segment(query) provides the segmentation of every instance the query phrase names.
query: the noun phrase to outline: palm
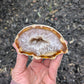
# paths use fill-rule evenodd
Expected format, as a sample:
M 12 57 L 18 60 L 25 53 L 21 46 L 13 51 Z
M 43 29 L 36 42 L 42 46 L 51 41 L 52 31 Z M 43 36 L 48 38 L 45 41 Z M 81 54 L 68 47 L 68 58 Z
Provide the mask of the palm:
M 53 74 L 49 73 L 49 66 L 46 64 L 39 62 L 37 62 L 33 61 L 29 66 L 27 69 L 26 74 L 27 72 L 29 77 L 30 75 L 29 79 L 30 81 L 31 79 L 30 84 L 55 84 L 56 82 L 55 78 L 56 80 L 56 78 L 50 75 L 54 74 L 52 73 Z M 44 60 L 49 62 L 51 60 Z M 32 80 L 33 78 L 33 82 Z M 54 79 L 53 80 L 53 78 L 54 78 Z M 47 82 L 46 83 L 46 81 L 47 81 Z

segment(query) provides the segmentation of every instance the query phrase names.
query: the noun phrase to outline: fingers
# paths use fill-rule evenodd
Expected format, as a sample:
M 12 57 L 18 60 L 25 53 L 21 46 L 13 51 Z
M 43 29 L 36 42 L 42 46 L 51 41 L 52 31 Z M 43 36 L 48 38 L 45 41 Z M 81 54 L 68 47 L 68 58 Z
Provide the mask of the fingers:
M 26 65 L 28 60 L 28 57 L 24 55 L 21 54 L 17 54 L 17 57 L 15 66 L 14 70 L 20 73 L 24 71 L 26 69 Z M 15 42 L 13 45 L 17 52 L 18 53 L 18 50 L 15 44 Z
M 68 43 L 65 39 L 66 46 Z
M 50 68 L 52 68 L 56 71 L 59 67 L 63 56 L 63 54 L 58 55 L 54 60 L 52 60 L 50 64 Z
M 18 54 L 17 53 L 16 65 L 15 66 L 15 70 L 19 71 L 20 73 L 24 71 L 26 69 L 26 65 L 28 60 L 28 57 L 24 55 Z
M 50 63 L 49 71 L 49 75 L 54 79 L 56 77 L 58 68 L 59 68 L 63 55 L 64 54 L 61 54 L 57 56 L 56 59 L 52 60 Z
M 17 53 L 19 54 L 18 48 L 16 46 L 14 42 L 13 44 L 14 49 L 15 48 Z
M 31 61 L 35 62 L 40 63 L 42 62 L 42 59 L 35 59 L 35 58 Z
M 51 60 L 49 59 L 45 59 L 43 63 L 46 67 L 49 67 L 50 63 Z

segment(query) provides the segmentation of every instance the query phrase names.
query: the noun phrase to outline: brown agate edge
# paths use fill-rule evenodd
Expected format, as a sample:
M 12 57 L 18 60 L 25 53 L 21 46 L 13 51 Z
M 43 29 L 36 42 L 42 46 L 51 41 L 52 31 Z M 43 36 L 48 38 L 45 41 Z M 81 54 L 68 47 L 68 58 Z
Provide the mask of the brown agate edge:
M 49 26 L 38 24 L 33 24 L 35 25 L 31 25 L 24 28 L 18 33 L 15 39 L 15 42 L 17 49 L 18 47 L 19 53 L 23 54 L 27 56 L 32 56 L 37 59 L 42 59 L 40 58 L 48 59 L 52 59 L 56 58 L 56 56 L 60 54 L 64 54 L 68 52 L 68 48 L 66 42 L 63 37 L 58 31 L 53 28 Z M 22 49 L 19 45 L 18 39 L 20 35 L 26 31 L 31 30 L 29 29 L 34 29 L 32 28 L 39 29 L 44 29 L 52 32 L 58 37 L 60 41 L 63 46 L 64 47 L 60 50 L 56 52 L 46 54 L 38 56 L 36 56 L 36 54 L 32 52 L 27 52 L 22 50 Z

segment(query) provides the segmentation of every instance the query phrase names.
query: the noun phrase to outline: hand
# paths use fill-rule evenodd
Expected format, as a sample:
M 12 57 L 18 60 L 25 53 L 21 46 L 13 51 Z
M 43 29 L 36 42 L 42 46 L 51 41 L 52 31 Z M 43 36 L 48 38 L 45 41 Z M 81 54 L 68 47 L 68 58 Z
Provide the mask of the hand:
M 28 59 L 28 57 L 24 55 L 18 53 L 18 49 L 16 47 L 15 42 L 13 45 L 17 52 L 17 57 L 16 64 L 13 70 L 12 71 L 12 81 L 13 79 L 16 83 L 21 84 L 56 84 L 56 81 L 57 71 L 60 65 L 61 60 L 63 56 L 63 54 L 60 55 L 56 57 L 57 58 L 53 60 L 47 59 L 43 61 L 41 60 L 43 59 L 38 60 L 34 59 L 32 61 L 27 68 L 26 66 Z

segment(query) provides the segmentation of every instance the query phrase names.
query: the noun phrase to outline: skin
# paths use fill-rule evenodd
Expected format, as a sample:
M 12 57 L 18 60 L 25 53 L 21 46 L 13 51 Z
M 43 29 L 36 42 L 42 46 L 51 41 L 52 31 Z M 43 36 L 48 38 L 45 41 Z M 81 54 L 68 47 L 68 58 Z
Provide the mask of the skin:
M 28 56 L 23 55 L 18 53 L 18 49 L 16 47 L 15 42 L 13 45 L 17 52 L 17 55 L 16 64 L 14 68 L 14 70 L 13 68 L 11 75 L 12 73 L 12 81 L 13 79 L 16 83 L 21 84 L 25 84 L 23 83 L 28 84 L 56 84 L 57 71 L 60 65 L 63 55 L 63 54 L 58 55 L 56 58 L 56 59 L 53 60 L 47 59 L 43 61 L 42 59 L 38 60 L 34 59 L 32 61 L 27 68 L 26 65 L 28 60 Z

